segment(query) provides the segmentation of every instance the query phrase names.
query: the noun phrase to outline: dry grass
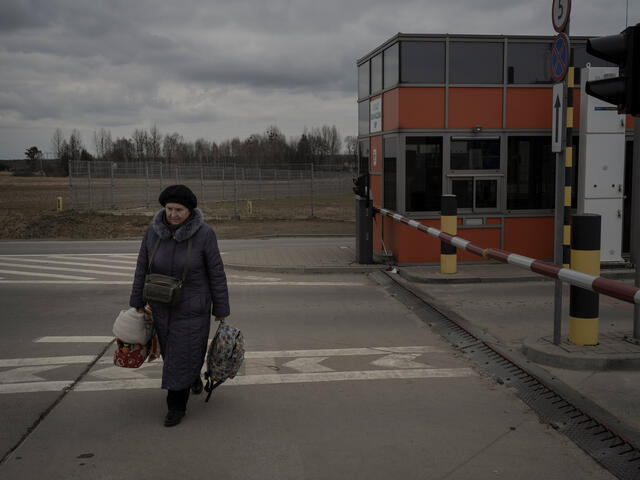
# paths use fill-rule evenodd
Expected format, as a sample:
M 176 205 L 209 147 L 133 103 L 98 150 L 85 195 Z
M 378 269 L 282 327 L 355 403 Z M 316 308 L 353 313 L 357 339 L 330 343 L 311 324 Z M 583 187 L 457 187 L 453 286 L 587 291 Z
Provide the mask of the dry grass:
M 108 210 L 93 212 L 66 210 L 59 213 L 55 210 L 58 196 L 62 198 L 64 210 L 68 208 L 70 203 L 68 178 L 54 177 L 15 177 L 0 173 L 0 239 L 108 239 L 139 238 L 145 230 L 152 216 L 161 206 L 156 205 L 126 209 Z M 353 196 L 349 194 L 320 195 L 315 198 L 311 219 L 311 197 L 293 197 L 238 201 L 237 212 L 235 202 L 208 202 L 201 206 L 207 222 L 213 225 L 220 238 L 247 238 L 267 235 L 336 234 L 354 235 L 355 231 L 354 221 L 355 217 Z

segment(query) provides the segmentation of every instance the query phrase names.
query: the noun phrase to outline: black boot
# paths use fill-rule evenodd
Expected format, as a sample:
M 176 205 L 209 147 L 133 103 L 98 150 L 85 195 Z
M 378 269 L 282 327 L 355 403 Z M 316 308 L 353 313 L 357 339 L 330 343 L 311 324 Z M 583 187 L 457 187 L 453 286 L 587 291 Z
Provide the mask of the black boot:
M 164 426 L 169 427 L 179 424 L 181 420 L 185 415 L 185 411 L 173 410 L 169 410 L 165 417 Z

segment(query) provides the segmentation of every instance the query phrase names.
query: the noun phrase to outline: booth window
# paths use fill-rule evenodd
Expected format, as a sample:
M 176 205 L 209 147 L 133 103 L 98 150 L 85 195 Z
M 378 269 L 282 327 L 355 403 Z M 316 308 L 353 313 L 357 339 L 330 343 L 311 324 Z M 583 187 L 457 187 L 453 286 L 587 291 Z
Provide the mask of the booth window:
M 548 84 L 553 82 L 550 69 L 551 57 L 551 43 L 509 43 L 507 49 L 507 83 L 512 84 Z
M 496 42 L 450 42 L 450 75 L 449 82 L 452 84 L 503 84 L 503 44 Z
M 507 210 L 553 209 L 555 204 L 555 156 L 551 150 L 551 137 L 547 136 L 532 137 L 512 136 L 508 140 L 507 189 Z
M 358 104 L 358 133 L 360 136 L 369 134 L 370 122 L 369 103 L 368 99 Z
M 396 200 L 396 195 L 397 191 L 396 186 L 396 180 L 397 176 L 396 172 L 397 158 L 397 137 L 384 138 L 383 149 L 384 153 L 383 172 L 383 207 L 395 211 L 397 207 Z
M 450 168 L 453 170 L 480 170 L 491 169 L 496 170 L 500 169 L 500 143 L 499 139 L 458 139 L 452 138 L 451 145 L 451 157 Z
M 406 188 L 405 205 L 406 211 L 439 211 L 441 206 L 442 184 L 442 137 L 407 137 L 405 145 L 406 174 L 405 183 Z
M 405 41 L 401 42 L 400 53 L 400 65 L 401 71 L 400 82 L 407 83 L 444 84 L 445 80 L 445 42 L 427 42 Z
M 358 98 L 362 99 L 368 97 L 370 93 L 370 73 L 369 69 L 371 64 L 368 61 L 358 66 Z
M 384 76 L 383 81 L 385 89 L 397 85 L 399 77 L 399 44 L 397 43 L 385 50 L 383 55 L 384 63 Z
M 369 157 L 370 153 L 369 146 L 369 139 L 363 140 L 359 142 L 358 161 L 358 172 L 360 175 L 369 173 Z
M 371 59 L 371 93 L 373 94 L 382 91 L 383 78 L 382 52 Z

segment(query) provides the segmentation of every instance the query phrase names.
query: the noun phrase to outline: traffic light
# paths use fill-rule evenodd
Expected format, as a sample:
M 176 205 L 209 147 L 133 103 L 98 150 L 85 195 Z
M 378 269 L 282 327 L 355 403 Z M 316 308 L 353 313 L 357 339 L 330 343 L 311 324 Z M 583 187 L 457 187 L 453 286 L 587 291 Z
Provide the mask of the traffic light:
M 619 76 L 614 78 L 608 78 L 586 82 L 586 93 L 601 100 L 618 106 L 618 112 L 634 115 L 640 114 L 640 89 L 634 87 L 634 83 L 640 81 L 640 24 L 627 28 L 619 34 L 588 39 L 586 49 L 589 54 L 619 66 Z
M 363 174 L 353 179 L 353 192 L 357 195 L 364 198 L 368 198 L 368 180 L 369 174 Z

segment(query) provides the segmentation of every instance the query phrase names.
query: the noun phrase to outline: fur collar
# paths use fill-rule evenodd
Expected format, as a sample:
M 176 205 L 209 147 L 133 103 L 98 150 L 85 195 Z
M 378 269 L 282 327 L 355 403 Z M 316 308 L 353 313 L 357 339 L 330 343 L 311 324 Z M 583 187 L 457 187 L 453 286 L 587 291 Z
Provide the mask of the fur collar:
M 200 209 L 195 208 L 189 218 L 172 233 L 165 220 L 165 210 L 161 209 L 155 216 L 152 223 L 153 231 L 163 240 L 171 238 L 179 242 L 189 239 L 195 234 L 204 223 L 204 218 Z

